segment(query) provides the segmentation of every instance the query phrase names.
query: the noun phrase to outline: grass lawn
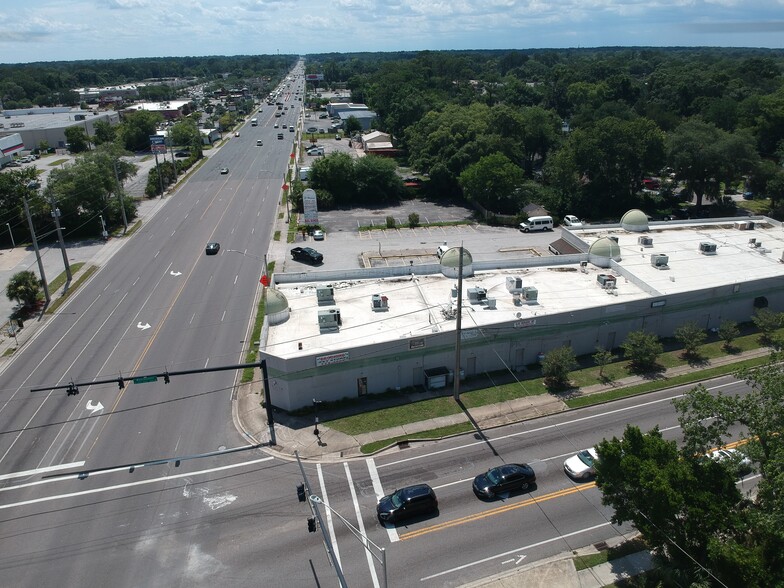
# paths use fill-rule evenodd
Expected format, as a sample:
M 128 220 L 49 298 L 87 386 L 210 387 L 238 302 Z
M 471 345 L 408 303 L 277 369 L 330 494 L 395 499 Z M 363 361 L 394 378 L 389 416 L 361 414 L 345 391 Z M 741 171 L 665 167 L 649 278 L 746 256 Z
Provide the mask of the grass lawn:
M 415 422 L 460 413 L 462 409 L 455 403 L 451 397 L 440 397 L 391 407 L 332 420 L 327 423 L 329 427 L 346 434 L 353 435 L 375 431 Z

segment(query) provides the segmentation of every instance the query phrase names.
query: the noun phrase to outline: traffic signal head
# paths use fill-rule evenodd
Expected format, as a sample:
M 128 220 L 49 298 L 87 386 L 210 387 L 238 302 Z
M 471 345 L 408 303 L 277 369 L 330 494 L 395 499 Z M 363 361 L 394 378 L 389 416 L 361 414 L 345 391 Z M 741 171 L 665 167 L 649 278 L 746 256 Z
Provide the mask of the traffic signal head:
M 125 388 L 124 379 L 121 377 L 119 377 L 118 380 L 118 386 L 120 390 L 124 389 Z
M 300 484 L 296 486 L 297 494 L 299 502 L 304 502 L 306 501 L 305 490 L 304 484 Z
M 170 377 L 168 372 L 165 372 L 164 375 L 164 382 L 165 384 L 169 384 L 170 382 Z
M 316 519 L 313 517 L 311 517 L 307 519 L 308 527 L 308 531 L 311 532 L 316 532 Z

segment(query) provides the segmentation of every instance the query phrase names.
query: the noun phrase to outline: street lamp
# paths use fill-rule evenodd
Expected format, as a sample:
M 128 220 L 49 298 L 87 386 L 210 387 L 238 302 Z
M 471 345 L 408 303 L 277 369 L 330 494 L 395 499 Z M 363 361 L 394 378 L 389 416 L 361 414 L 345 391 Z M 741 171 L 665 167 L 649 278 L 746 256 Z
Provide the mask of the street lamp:
M 318 428 L 319 421 L 318 412 L 318 406 L 323 402 L 314 398 L 312 401 L 313 403 L 315 412 L 314 435 L 318 436 L 320 432 Z
M 15 241 L 12 232 L 11 228 L 10 223 L 6 223 L 11 241 L 12 247 L 12 249 L 15 248 Z
M 320 505 L 325 507 L 343 522 L 343 523 L 362 544 L 368 554 L 379 562 L 382 567 L 382 587 L 387 588 L 387 578 L 386 555 L 385 548 L 380 547 L 367 537 L 364 533 L 364 528 L 361 517 L 358 521 L 363 528 L 362 530 L 356 528 L 336 510 L 322 500 L 319 496 L 312 494 L 308 497 L 313 506 Z M 370 568 L 375 584 L 375 569 L 372 565 Z

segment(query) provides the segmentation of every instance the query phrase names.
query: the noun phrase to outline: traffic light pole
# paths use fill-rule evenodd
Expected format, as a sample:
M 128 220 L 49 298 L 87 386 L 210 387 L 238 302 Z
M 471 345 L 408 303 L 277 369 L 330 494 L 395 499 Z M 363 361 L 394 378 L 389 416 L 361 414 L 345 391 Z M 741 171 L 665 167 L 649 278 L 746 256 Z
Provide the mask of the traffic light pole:
M 330 539 L 327 532 L 326 526 L 323 521 L 318 505 L 311 500 L 308 500 L 312 511 L 315 515 L 322 532 L 324 544 L 329 558 L 336 571 L 341 588 L 348 588 L 340 563 L 335 553 Z M 307 496 L 313 496 L 310 485 L 299 455 L 298 451 L 295 450 L 295 454 L 303 479 Z

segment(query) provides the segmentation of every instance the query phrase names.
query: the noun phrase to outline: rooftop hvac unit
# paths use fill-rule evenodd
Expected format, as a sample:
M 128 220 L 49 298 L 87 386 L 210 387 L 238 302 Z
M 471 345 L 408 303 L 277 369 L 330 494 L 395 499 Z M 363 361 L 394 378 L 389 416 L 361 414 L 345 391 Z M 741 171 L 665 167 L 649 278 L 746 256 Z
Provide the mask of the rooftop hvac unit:
M 485 302 L 487 310 L 488 309 L 496 309 L 496 299 L 494 298 L 487 298 Z
M 374 294 L 371 301 L 371 309 L 374 311 L 388 311 L 388 297 L 384 295 Z
M 715 243 L 705 242 L 699 242 L 699 250 L 702 254 L 707 255 L 715 255 L 717 251 L 717 246 Z
M 648 236 L 642 236 L 638 237 L 638 244 L 645 247 L 652 247 L 653 245 L 653 238 Z
M 320 310 L 318 312 L 318 322 L 320 333 L 333 332 L 338 332 L 342 323 L 339 309 L 335 308 L 334 309 Z
M 669 259 L 667 255 L 661 254 L 651 254 L 651 266 L 658 268 L 664 268 L 668 267 L 668 263 Z
M 616 277 L 612 275 L 606 274 L 597 274 L 597 282 L 600 286 L 604 287 L 608 287 L 608 285 L 614 286 L 616 281 Z
M 330 285 L 325 286 L 317 286 L 316 291 L 317 302 L 319 306 L 329 305 L 333 305 L 335 303 L 334 298 L 334 288 Z
M 734 224 L 734 228 L 738 230 L 750 230 L 754 228 L 754 222 L 752 221 L 735 221 Z
M 530 287 L 524 287 L 522 291 L 522 297 L 524 301 L 530 302 L 534 302 L 538 300 L 538 290 L 534 287 L 528 286 Z
M 486 299 L 486 289 L 481 287 L 476 287 L 470 288 L 467 291 L 469 302 L 472 304 L 479 304 L 483 303 Z
M 522 282 L 522 278 L 517 276 L 508 276 L 506 279 L 506 287 L 509 293 L 515 294 L 521 292 L 523 287 Z

